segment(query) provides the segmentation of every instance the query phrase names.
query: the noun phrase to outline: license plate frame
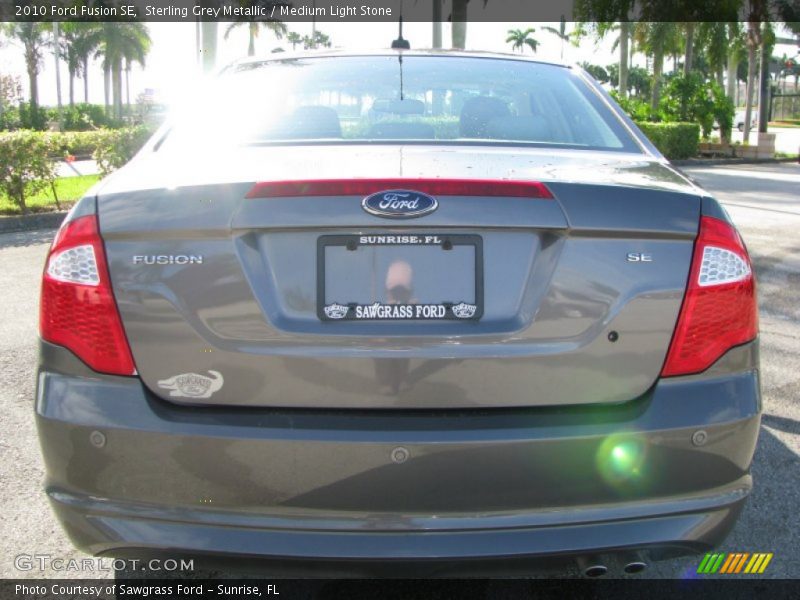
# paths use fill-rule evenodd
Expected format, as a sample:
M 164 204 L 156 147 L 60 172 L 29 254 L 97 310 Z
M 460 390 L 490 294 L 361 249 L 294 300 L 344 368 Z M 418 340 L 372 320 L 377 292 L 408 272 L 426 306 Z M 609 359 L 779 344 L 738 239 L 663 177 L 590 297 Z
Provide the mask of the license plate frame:
M 320 235 L 317 239 L 317 315 L 321 322 L 332 323 L 347 321 L 385 321 L 398 322 L 405 321 L 417 323 L 423 321 L 478 322 L 484 314 L 483 238 L 478 234 L 415 233 L 384 233 Z M 442 251 L 447 251 L 448 243 L 451 249 L 456 246 L 472 246 L 474 250 L 474 304 L 455 299 L 437 304 L 422 304 L 418 303 L 398 304 L 381 303 L 361 304 L 355 302 L 326 304 L 326 248 L 333 246 L 345 247 L 349 250 L 355 250 L 362 246 L 439 246 Z M 416 307 L 431 307 L 420 309 Z M 373 242 L 369 240 L 382 240 Z

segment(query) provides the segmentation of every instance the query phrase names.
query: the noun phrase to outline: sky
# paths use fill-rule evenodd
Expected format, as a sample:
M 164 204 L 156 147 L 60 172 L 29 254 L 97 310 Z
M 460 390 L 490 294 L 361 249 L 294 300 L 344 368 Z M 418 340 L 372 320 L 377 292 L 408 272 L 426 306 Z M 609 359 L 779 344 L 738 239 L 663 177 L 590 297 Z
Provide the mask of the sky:
M 144 69 L 135 67 L 131 75 L 131 101 L 146 89 L 154 90 L 159 101 L 169 103 L 177 99 L 202 76 L 195 50 L 195 23 L 147 23 L 153 44 Z M 544 30 L 544 26 L 558 27 L 559 23 L 469 22 L 467 32 L 467 49 L 510 52 L 512 47 L 505 40 L 509 29 L 533 27 L 537 30 L 533 35 L 540 43 L 535 56 L 544 60 L 561 61 L 562 43 L 556 36 Z M 335 47 L 349 49 L 367 49 L 386 48 L 397 35 L 397 23 L 366 23 L 327 22 L 318 24 L 318 29 L 329 35 Z M 584 38 L 578 48 L 565 42 L 563 62 L 571 64 L 584 61 L 605 66 L 619 60 L 612 50 L 613 36 L 598 43 Z M 247 27 L 238 27 L 225 39 L 228 23 L 219 23 L 218 62 L 219 67 L 240 58 L 246 57 L 248 42 Z M 4 39 L 0 46 L 0 73 L 19 75 L 26 97 L 28 82 L 21 48 Z M 39 77 L 40 104 L 56 105 L 55 65 L 53 55 L 48 54 Z M 404 37 L 410 41 L 412 48 L 426 48 L 432 45 L 432 23 L 406 22 L 404 26 Z M 95 63 L 89 74 L 89 102 L 103 104 L 103 78 L 99 63 Z M 272 33 L 263 30 L 256 41 L 256 56 L 267 56 L 274 47 L 292 48 L 285 40 L 277 40 Z M 62 102 L 68 102 L 68 84 L 66 68 L 62 61 L 60 70 L 62 82 Z M 312 23 L 293 23 L 289 28 L 302 36 L 311 34 Z M 446 47 L 450 40 L 450 24 L 442 23 L 442 41 Z M 76 101 L 83 101 L 83 80 L 76 80 Z M 793 55 L 797 49 L 790 46 L 776 48 L 775 54 L 787 53 Z M 633 63 L 644 67 L 644 56 L 637 54 Z M 567 23 L 567 31 L 571 30 L 573 24 Z M 525 54 L 532 55 L 527 48 Z
M 195 25 L 191 23 L 147 23 L 153 43 L 144 69 L 135 67 L 131 75 L 131 100 L 146 89 L 154 89 L 158 98 L 168 103 L 197 80 L 200 74 L 195 48 Z M 328 22 L 318 24 L 318 29 L 330 36 L 334 47 L 349 49 L 367 49 L 386 48 L 397 35 L 397 23 L 353 23 Z M 467 31 L 467 49 L 510 52 L 511 46 L 505 43 L 508 29 L 525 27 L 529 24 L 470 22 Z M 225 40 L 226 23 L 220 23 L 217 59 L 219 67 L 246 56 L 248 43 L 247 27 L 236 28 Z M 597 64 L 605 65 L 615 61 L 610 40 L 597 45 L 585 40 L 579 48 L 564 44 L 564 62 L 571 63 L 587 60 Z M 28 82 L 21 48 L 6 39 L 0 47 L 0 73 L 19 75 L 26 97 Z M 543 30 L 542 26 L 549 25 L 558 28 L 558 23 L 537 23 L 529 25 L 537 29 L 533 36 L 541 43 L 535 56 L 547 60 L 560 61 L 561 42 L 556 36 Z M 56 105 L 55 65 L 52 54 L 47 54 L 39 77 L 40 103 L 46 105 Z M 410 41 L 412 48 L 424 48 L 432 46 L 432 23 L 404 23 L 404 37 Z M 277 40 L 271 32 L 263 30 L 256 41 L 256 55 L 269 55 L 271 50 L 277 46 L 291 51 L 291 45 L 284 40 Z M 89 75 L 89 101 L 95 103 L 103 103 L 103 80 L 100 65 L 96 61 Z M 68 100 L 68 75 L 63 61 L 60 68 L 62 83 L 62 101 L 66 104 Z M 312 23 L 293 23 L 290 28 L 301 35 L 310 35 Z M 75 80 L 76 101 L 83 101 L 83 80 Z M 450 39 L 450 24 L 442 23 L 443 43 L 448 46 Z M 532 55 L 528 48 L 525 54 Z

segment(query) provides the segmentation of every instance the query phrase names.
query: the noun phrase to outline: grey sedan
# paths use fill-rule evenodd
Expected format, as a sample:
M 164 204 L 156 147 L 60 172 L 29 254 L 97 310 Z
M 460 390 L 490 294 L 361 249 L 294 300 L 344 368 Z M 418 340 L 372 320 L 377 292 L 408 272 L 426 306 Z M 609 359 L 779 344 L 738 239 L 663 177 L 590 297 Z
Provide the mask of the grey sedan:
M 346 572 L 402 563 L 420 566 L 421 573 L 475 573 L 479 563 L 504 569 L 513 558 L 532 566 L 555 554 L 577 560 L 587 575 L 601 575 L 612 557 L 627 573 L 643 569 L 649 561 L 710 550 L 729 533 L 753 485 L 749 471 L 761 420 L 755 282 L 746 247 L 719 203 L 673 168 L 597 84 L 582 70 L 510 56 L 447 52 L 385 51 L 376 53 L 292 55 L 233 64 L 156 135 L 131 163 L 102 182 L 75 206 L 53 243 L 42 280 L 40 361 L 35 411 L 47 471 L 46 494 L 77 547 L 100 556 L 173 550 L 256 557 L 300 565 L 334 564 Z

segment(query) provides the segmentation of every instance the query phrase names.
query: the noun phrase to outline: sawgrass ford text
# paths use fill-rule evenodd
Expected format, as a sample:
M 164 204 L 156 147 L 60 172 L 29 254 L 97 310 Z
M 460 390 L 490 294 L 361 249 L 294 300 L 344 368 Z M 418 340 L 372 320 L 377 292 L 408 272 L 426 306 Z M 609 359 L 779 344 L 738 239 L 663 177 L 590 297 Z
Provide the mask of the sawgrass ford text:
M 198 17 L 218 19 L 227 18 L 275 19 L 313 17 L 323 18 L 328 17 L 342 18 L 359 16 L 384 17 L 392 17 L 392 8 L 386 7 L 343 5 L 332 5 L 328 7 L 314 6 L 300 6 L 274 5 L 267 7 L 258 5 L 250 6 L 234 6 L 228 5 L 217 7 L 191 6 L 175 6 L 167 4 L 138 6 L 132 5 L 106 6 L 78 5 L 67 6 L 57 5 L 24 5 L 16 4 L 15 9 L 16 17 L 67 18 L 97 18 L 101 17 L 112 18 L 120 17 L 141 18 L 156 17 L 179 18 Z
M 81 596 L 85 598 L 97 598 L 109 596 L 138 598 L 161 597 L 193 597 L 202 598 L 206 593 L 220 597 L 233 596 L 249 596 L 253 597 L 274 596 L 280 595 L 276 585 L 272 584 L 255 583 L 251 585 L 240 585 L 218 584 L 211 586 L 200 584 L 155 585 L 146 583 L 138 584 L 112 584 L 90 585 L 75 582 L 40 585 L 15 584 L 15 595 L 45 597 L 49 594 L 54 597 L 68 597 Z

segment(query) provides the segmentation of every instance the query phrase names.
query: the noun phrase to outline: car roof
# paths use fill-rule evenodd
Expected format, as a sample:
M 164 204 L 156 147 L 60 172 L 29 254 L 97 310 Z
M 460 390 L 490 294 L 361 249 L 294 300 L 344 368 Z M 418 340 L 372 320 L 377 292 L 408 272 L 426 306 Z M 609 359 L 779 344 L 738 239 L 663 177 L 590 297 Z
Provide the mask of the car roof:
M 324 50 L 296 51 L 287 51 L 259 57 L 250 57 L 235 61 L 228 66 L 229 68 L 243 65 L 276 62 L 301 58 L 348 57 L 393 56 L 426 56 L 449 57 L 466 57 L 516 61 L 551 65 L 566 68 L 573 68 L 573 66 L 562 62 L 543 60 L 538 58 L 509 53 L 465 50 L 439 49 L 416 49 L 410 50 L 382 49 L 366 50 L 326 49 Z

